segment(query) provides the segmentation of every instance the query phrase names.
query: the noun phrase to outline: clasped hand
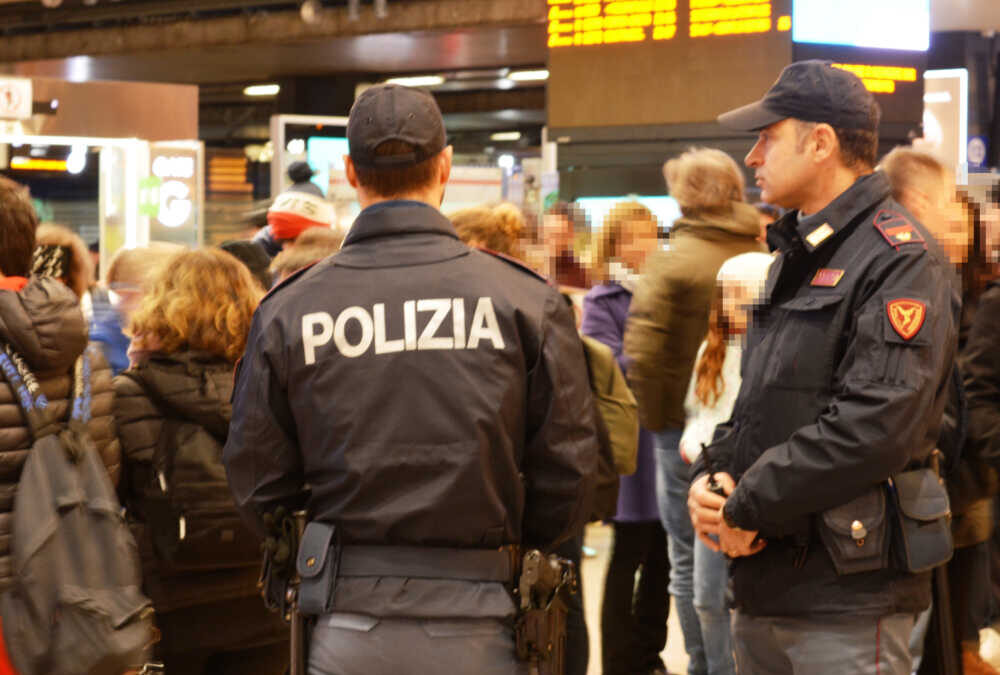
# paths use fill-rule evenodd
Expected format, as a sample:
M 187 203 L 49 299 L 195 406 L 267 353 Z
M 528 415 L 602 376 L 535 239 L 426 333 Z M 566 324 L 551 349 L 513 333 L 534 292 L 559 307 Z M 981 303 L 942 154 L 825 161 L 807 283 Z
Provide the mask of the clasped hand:
M 735 487 L 735 483 L 729 473 L 714 473 L 717 484 L 721 486 L 726 496 L 718 495 L 709 488 L 709 474 L 702 475 L 692 484 L 689 493 L 688 504 L 691 520 L 696 533 L 703 543 L 713 551 L 720 551 L 731 558 L 754 555 L 762 550 L 766 545 L 765 541 L 756 539 L 758 532 L 729 527 L 724 521 L 722 511 L 728 497 Z

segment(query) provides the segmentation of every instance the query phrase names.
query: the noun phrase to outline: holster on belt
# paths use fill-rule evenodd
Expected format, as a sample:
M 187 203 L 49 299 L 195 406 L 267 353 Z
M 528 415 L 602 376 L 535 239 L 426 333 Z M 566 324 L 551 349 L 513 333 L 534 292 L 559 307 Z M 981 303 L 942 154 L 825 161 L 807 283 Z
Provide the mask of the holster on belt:
M 562 675 L 564 671 L 567 633 L 567 609 L 566 596 L 576 591 L 576 572 L 573 562 L 552 555 L 544 556 L 539 550 L 531 550 L 524 554 L 518 588 L 520 599 L 520 610 L 515 627 L 516 643 L 518 658 L 531 664 L 532 672 L 541 675 Z

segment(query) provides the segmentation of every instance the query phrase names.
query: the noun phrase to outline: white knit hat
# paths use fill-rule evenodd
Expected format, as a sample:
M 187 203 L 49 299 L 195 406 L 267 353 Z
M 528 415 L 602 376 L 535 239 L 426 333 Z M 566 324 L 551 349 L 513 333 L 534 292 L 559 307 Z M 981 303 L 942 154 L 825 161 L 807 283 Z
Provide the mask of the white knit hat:
M 749 288 L 752 292 L 752 297 L 756 298 L 762 295 L 769 268 L 774 259 L 772 255 L 759 252 L 751 252 L 738 255 L 728 259 L 721 265 L 716 278 L 718 283 L 725 285 L 739 284 Z

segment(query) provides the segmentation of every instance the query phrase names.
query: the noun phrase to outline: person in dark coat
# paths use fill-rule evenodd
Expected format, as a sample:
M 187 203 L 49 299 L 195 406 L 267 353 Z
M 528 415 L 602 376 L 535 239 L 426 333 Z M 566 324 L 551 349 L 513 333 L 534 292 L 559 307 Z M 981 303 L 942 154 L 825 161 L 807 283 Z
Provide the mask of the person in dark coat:
M 251 317 L 263 292 L 247 268 L 230 254 L 214 249 L 180 253 L 151 280 L 149 290 L 130 321 L 132 367 L 114 380 L 116 394 L 115 415 L 124 452 L 124 475 L 120 492 L 138 542 L 143 564 L 144 591 L 153 601 L 163 638 L 155 648 L 168 672 L 189 675 L 259 674 L 281 675 L 288 661 L 288 631 L 279 615 L 267 611 L 256 587 L 260 564 L 256 538 L 244 528 L 238 532 L 224 517 L 240 522 L 221 466 L 221 449 L 229 430 L 233 369 L 244 348 Z M 175 467 L 167 480 L 176 494 L 194 494 L 186 480 L 197 481 L 197 490 L 214 492 L 206 501 L 215 505 L 218 520 L 209 523 L 223 535 L 229 529 L 232 541 L 248 542 L 245 557 L 201 570 L 185 569 L 166 559 L 160 542 L 165 534 L 155 514 L 149 487 L 154 477 L 154 454 L 160 450 L 164 442 L 171 456 L 166 465 Z
M 735 611 L 731 624 L 738 672 L 910 675 L 911 659 L 908 643 L 916 615 L 930 602 L 930 575 L 907 563 L 898 525 L 886 515 L 887 503 L 917 499 L 896 477 L 927 479 L 921 495 L 936 492 L 943 503 L 945 495 L 928 468 L 937 445 L 956 353 L 959 301 L 948 260 L 926 228 L 891 198 L 891 186 L 883 173 L 875 170 L 880 112 L 876 101 L 857 75 L 815 59 L 788 65 L 762 100 L 721 115 L 718 121 L 729 128 L 760 132 L 744 163 L 754 170 L 764 200 L 791 210 L 768 230 L 768 242 L 778 250 L 762 296 L 753 306 L 742 363 L 742 383 L 731 419 L 717 428 L 713 442 L 692 466 L 689 505 L 695 530 L 706 545 L 729 556 Z M 933 563 L 949 553 L 950 537 L 928 538 L 938 554 Z M 879 544 L 895 535 L 899 535 L 888 548 Z M 725 497 L 712 490 L 717 481 Z
M 528 669 L 516 659 L 511 546 L 551 551 L 582 528 L 590 513 L 599 447 L 594 406 L 581 343 L 570 312 L 557 291 L 520 264 L 466 247 L 439 209 L 453 159 L 438 106 L 428 93 L 391 84 L 367 89 L 351 107 L 346 177 L 357 191 L 362 210 L 337 254 L 293 275 L 268 295 L 254 318 L 246 354 L 236 373 L 233 421 L 223 455 L 231 488 L 246 519 L 263 532 L 276 509 L 306 509 L 309 519 L 299 558 L 305 570 L 310 559 L 336 581 L 333 598 L 318 584 L 305 589 L 316 619 L 309 646 L 308 669 L 316 675 L 382 674 L 447 672 L 457 675 L 514 674 Z
M 111 386 L 111 372 L 99 349 L 88 345 L 87 327 L 77 296 L 57 278 L 30 276 L 38 220 L 26 189 L 10 180 L 0 176 L 0 343 L 7 343 L 27 362 L 57 419 L 68 420 L 74 364 L 86 348 L 89 352 L 92 366 L 91 385 L 93 394 L 88 431 L 114 483 L 118 481 L 120 468 L 120 450 L 112 414 L 113 394 Z M 14 391 L 5 380 L 0 379 L 0 594 L 11 584 L 11 513 L 19 479 L 33 439 L 26 425 Z M 4 670 L 3 647 L 0 643 L 0 673 Z
M 656 501 L 656 474 L 652 433 L 642 428 L 638 442 L 637 467 L 634 474 L 621 477 L 617 512 L 613 521 L 614 543 L 606 577 L 601 618 L 603 675 L 631 675 L 639 673 L 666 673 L 660 654 L 666 645 L 669 605 L 667 544 Z M 622 202 L 610 212 L 599 235 L 595 267 L 600 282 L 584 296 L 581 332 L 611 347 L 624 374 L 626 365 L 622 347 L 626 321 L 636 278 L 648 254 L 657 248 L 658 221 L 649 210 L 637 202 Z M 641 575 L 637 585 L 634 578 L 637 572 Z

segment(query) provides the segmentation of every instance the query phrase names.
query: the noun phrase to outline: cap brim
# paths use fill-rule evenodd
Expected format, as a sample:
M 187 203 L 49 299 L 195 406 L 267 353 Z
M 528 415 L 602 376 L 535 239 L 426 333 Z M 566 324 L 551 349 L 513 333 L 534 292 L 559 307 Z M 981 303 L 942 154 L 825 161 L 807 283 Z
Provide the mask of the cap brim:
M 764 106 L 763 101 L 758 101 L 722 114 L 717 117 L 719 124 L 728 128 L 741 131 L 757 131 L 776 123 L 786 118 L 787 116 L 771 111 Z

